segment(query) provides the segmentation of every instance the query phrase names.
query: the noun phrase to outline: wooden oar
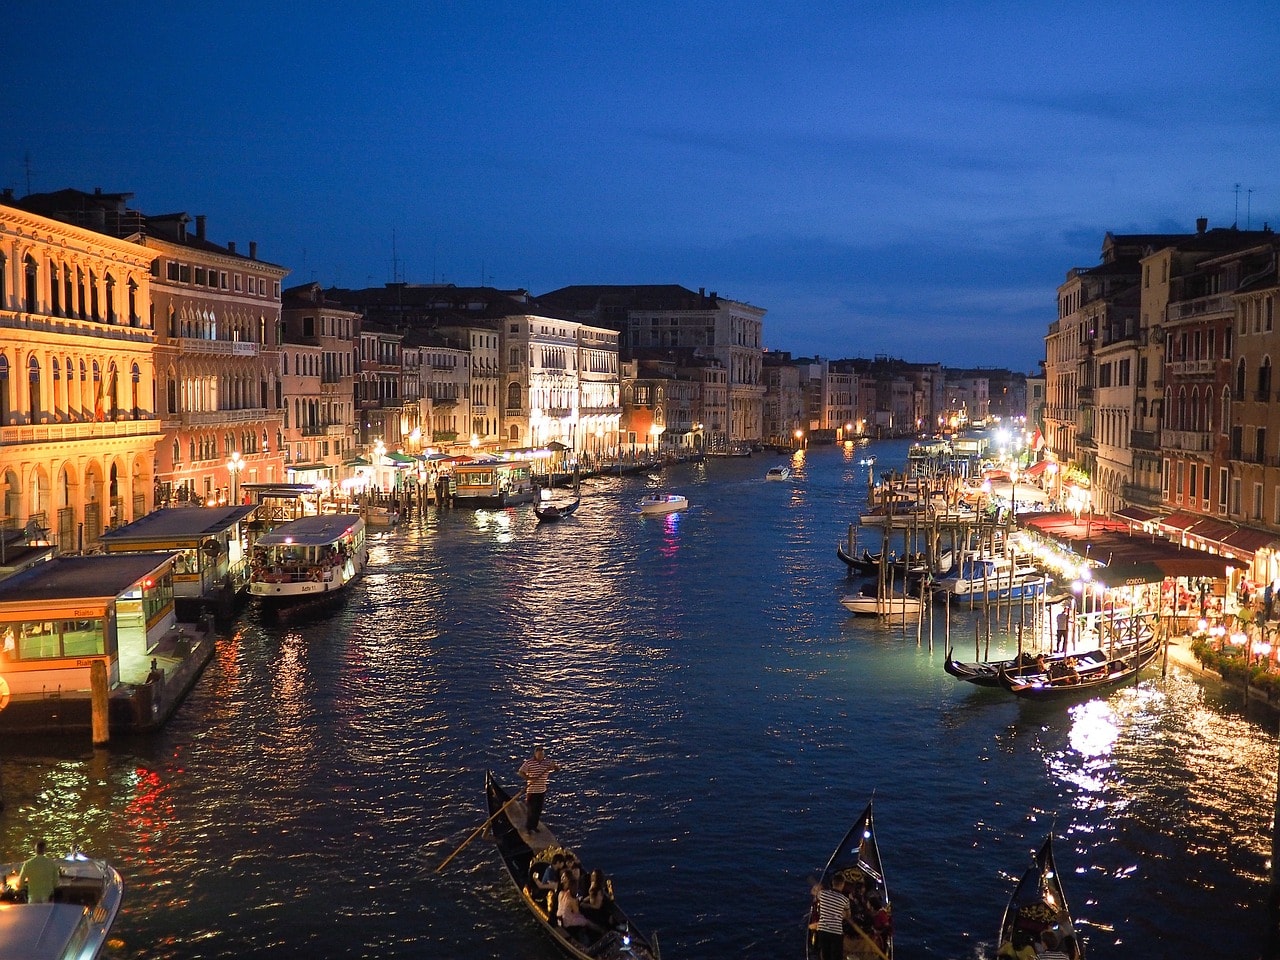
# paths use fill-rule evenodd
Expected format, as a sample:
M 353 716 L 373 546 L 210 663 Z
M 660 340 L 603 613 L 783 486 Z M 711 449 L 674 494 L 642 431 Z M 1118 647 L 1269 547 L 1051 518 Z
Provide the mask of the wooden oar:
M 522 794 L 518 793 L 513 796 L 496 812 L 483 823 L 452 853 L 438 865 L 434 872 L 438 873 L 468 845 L 477 837 L 513 803 L 522 798 Z
M 857 924 L 850 923 L 850 925 L 863 940 L 875 951 L 876 955 L 884 960 L 889 960 L 888 954 L 882 949 L 876 941 Z

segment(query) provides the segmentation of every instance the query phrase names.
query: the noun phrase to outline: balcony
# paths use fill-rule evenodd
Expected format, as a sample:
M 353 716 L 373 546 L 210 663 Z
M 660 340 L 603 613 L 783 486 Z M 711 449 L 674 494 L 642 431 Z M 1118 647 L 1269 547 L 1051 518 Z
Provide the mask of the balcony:
M 249 409 L 208 411 L 198 412 L 182 412 L 181 417 L 182 423 L 187 426 L 214 426 L 228 424 L 244 423 L 268 419 L 270 415 L 266 408 L 247 408 Z
M 254 342 L 225 340 L 212 340 L 203 338 L 185 337 L 179 337 L 178 341 L 180 349 L 183 353 L 192 354 L 212 354 L 229 356 L 250 357 L 260 355 L 260 345 Z
M 1081 432 L 1076 434 L 1074 438 L 1076 444 L 1079 448 L 1096 450 L 1097 446 L 1095 439 L 1090 432 Z
M 1172 377 L 1202 377 L 1214 375 L 1216 361 L 1202 359 L 1200 360 L 1186 360 L 1169 362 L 1166 366 L 1167 374 Z
M 1169 430 L 1164 430 L 1162 434 L 1162 440 L 1169 448 L 1186 452 L 1209 452 L 1212 448 L 1212 435 L 1206 432 Z
M 1160 448 L 1160 438 L 1159 433 L 1153 432 L 1133 430 L 1131 433 L 1130 449 L 1159 452 Z
M 17 425 L 0 427 L 0 445 L 42 442 L 56 442 L 109 439 L 160 435 L 162 431 L 159 419 L 104 421 L 86 421 L 31 425 Z
M 1094 398 L 1094 387 L 1091 385 L 1082 385 L 1077 387 L 1076 394 L 1078 401 L 1092 402 Z
M 1167 316 L 1170 321 L 1177 321 L 1202 318 L 1212 315 L 1233 313 L 1233 304 L 1229 296 L 1219 294 L 1171 303 L 1167 306 Z

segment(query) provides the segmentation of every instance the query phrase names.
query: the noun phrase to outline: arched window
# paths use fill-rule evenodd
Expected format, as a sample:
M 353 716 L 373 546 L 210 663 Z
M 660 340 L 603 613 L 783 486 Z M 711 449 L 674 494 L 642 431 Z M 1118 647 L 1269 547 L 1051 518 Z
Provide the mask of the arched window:
M 38 309 L 38 267 L 34 259 L 28 256 L 25 261 L 25 284 L 24 307 L 27 313 L 36 313 Z
M 1271 364 L 1269 356 L 1264 356 L 1259 367 L 1257 382 L 1257 393 L 1256 400 L 1264 402 L 1269 399 L 1271 391 Z
M 50 403 L 51 411 L 55 419 L 60 419 L 60 412 L 62 408 L 61 399 L 61 366 L 57 357 L 51 359 L 52 382 Z
M 38 361 L 33 355 L 29 360 L 28 368 L 29 372 L 29 422 L 33 424 L 38 423 L 41 407 L 41 369 Z
M 9 360 L 5 354 L 0 353 L 0 425 L 8 424 L 10 417 L 11 405 Z M 2 258 L 0 258 L 0 267 L 2 267 Z
M 139 366 L 135 361 L 131 368 L 131 418 L 138 421 L 141 417 L 139 394 L 141 378 L 141 374 Z
M 130 278 L 127 285 L 127 294 L 128 300 L 127 304 L 129 323 L 132 326 L 138 326 L 141 319 L 137 307 L 137 296 L 138 286 L 134 279 Z
M 114 278 L 108 273 L 105 278 L 106 310 L 106 319 L 109 324 L 115 324 L 117 319 L 115 305 L 115 289 L 116 283 Z
M 1234 388 L 1235 394 L 1243 397 L 1245 394 L 1246 370 L 1245 358 L 1241 357 L 1237 364 Z
M 60 298 L 60 283 L 58 267 L 55 261 L 50 261 L 49 266 L 49 290 L 50 294 L 49 309 L 50 315 L 60 315 L 61 311 Z
M 181 460 L 181 448 L 179 440 L 174 440 L 172 448 L 172 461 L 175 466 L 179 464 Z
M 103 400 L 103 396 L 101 372 L 98 360 L 92 361 L 92 390 L 94 409 L 94 419 L 101 422 L 105 417 L 105 410 Z
M 507 401 L 506 407 L 510 411 L 521 410 L 521 388 L 518 382 L 509 383 Z

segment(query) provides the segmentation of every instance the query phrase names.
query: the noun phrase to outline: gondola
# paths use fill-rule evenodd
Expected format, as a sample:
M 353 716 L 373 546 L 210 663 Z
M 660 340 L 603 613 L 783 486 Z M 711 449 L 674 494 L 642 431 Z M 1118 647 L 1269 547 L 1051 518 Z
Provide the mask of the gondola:
M 891 924 L 883 936 L 878 934 L 871 919 L 863 915 L 863 904 L 874 911 L 876 900 L 891 917 L 890 897 L 874 832 L 872 805 L 870 801 L 864 811 L 834 851 L 822 873 L 819 882 L 825 885 L 838 875 L 845 879 L 845 893 L 851 894 L 852 909 L 857 935 L 846 935 L 845 956 L 882 960 L 891 960 L 894 951 Z M 816 960 L 819 955 L 815 932 L 817 904 L 811 917 L 810 930 L 806 943 L 806 958 Z
M 1002 946 L 1012 940 L 1016 949 L 1042 939 L 1046 930 L 1052 929 L 1060 942 L 1059 949 L 1073 960 L 1084 960 L 1084 947 L 1076 934 L 1054 859 L 1051 833 L 1045 840 L 1012 894 L 1001 921 L 998 944 Z
M 1017 677 L 1020 663 L 1019 659 L 1012 659 L 988 662 L 959 662 L 952 658 L 952 649 L 948 649 L 944 663 L 944 670 L 957 679 L 969 682 L 979 686 L 994 688 L 1000 687 L 1000 674 L 1003 670 Z M 1021 667 L 1023 671 L 1036 668 L 1036 657 L 1024 652 L 1021 661 Z M 1065 655 L 1055 654 L 1052 659 L 1056 660 L 1063 659 Z
M 844 543 L 837 542 L 837 555 L 841 561 L 845 563 L 851 571 L 863 574 L 874 574 L 879 569 L 880 557 L 871 555 L 868 551 L 864 550 L 861 557 L 856 557 L 847 552 Z
M 1000 685 L 1020 698 L 1035 700 L 1045 700 L 1077 696 L 1082 693 L 1116 685 L 1135 676 L 1154 660 L 1160 649 L 1160 640 L 1152 639 L 1140 646 L 1123 652 L 1115 650 L 1109 651 L 1099 649 L 1083 654 L 1071 656 L 1054 663 L 1047 672 L 1016 675 L 1005 669 L 999 672 Z
M 557 853 L 573 854 L 560 844 L 544 822 L 532 836 L 522 834 L 519 825 L 523 825 L 526 811 L 522 801 L 514 799 L 496 780 L 492 772 L 487 772 L 485 788 L 493 839 L 512 882 L 521 898 L 541 927 L 567 956 L 584 960 L 658 960 L 657 938 L 649 938 L 638 932 L 627 915 L 614 903 L 609 904 L 610 916 L 604 932 L 588 942 L 579 939 L 556 922 L 553 894 L 545 893 L 533 886 L 530 871 L 541 871 Z
M 580 503 L 580 498 L 575 497 L 572 501 L 546 501 L 535 503 L 534 512 L 539 522 L 554 522 L 569 516 L 575 512 Z

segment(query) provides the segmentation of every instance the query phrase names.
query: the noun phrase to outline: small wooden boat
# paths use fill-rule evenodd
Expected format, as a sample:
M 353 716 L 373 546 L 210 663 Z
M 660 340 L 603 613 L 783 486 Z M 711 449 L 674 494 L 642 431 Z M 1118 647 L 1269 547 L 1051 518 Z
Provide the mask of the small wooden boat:
M 768 469 L 765 476 L 766 481 L 785 481 L 791 477 L 791 469 L 786 466 L 775 466 Z
M 560 844 L 543 822 L 534 835 L 522 834 L 526 811 L 522 801 L 514 799 L 497 781 L 492 772 L 487 772 L 485 788 L 493 839 L 509 875 L 521 898 L 543 930 L 568 956 L 585 960 L 631 960 L 658 960 L 656 940 L 646 937 L 636 930 L 629 917 L 612 901 L 609 906 L 610 915 L 602 933 L 591 933 L 592 940 L 586 943 L 557 922 L 554 906 L 554 893 L 545 893 L 535 885 L 532 876 L 543 871 L 556 853 L 573 854 Z
M 822 873 L 819 882 L 826 886 L 838 875 L 845 881 L 845 892 L 850 898 L 853 923 L 857 933 L 853 936 L 846 935 L 844 957 L 891 959 L 893 955 L 892 924 L 876 926 L 876 911 L 883 910 L 882 916 L 891 916 L 890 897 L 874 832 L 872 802 L 865 809 L 833 853 Z M 816 960 L 819 955 L 815 933 L 816 901 L 809 925 L 806 954 L 809 960 Z
M 1084 960 L 1084 947 L 1076 935 L 1052 851 L 1052 834 L 1050 834 L 1035 855 L 1031 866 L 1026 870 L 1014 891 L 1002 917 L 998 944 L 1002 946 L 1011 940 L 1017 949 L 1026 944 L 1033 944 L 1044 936 L 1046 930 L 1052 930 L 1059 942 L 1059 949 L 1073 960 Z
M 1135 676 L 1154 660 L 1160 649 L 1160 640 L 1152 639 L 1139 646 L 1126 649 L 1097 650 L 1056 660 L 1046 672 L 1015 674 L 1003 669 L 999 674 L 1000 685 L 1020 698 L 1035 700 L 1046 700 L 1074 696 L 1119 684 Z
M 1039 667 L 1038 657 L 1024 652 L 1021 657 L 989 662 L 959 662 L 952 659 L 952 649 L 948 649 L 944 663 L 944 670 L 955 678 L 981 686 L 995 688 L 1000 686 L 1000 673 L 1006 672 L 1015 677 L 1029 672 L 1040 673 L 1047 672 Z M 1066 659 L 1066 654 L 1044 655 L 1046 669 L 1049 664 Z
M 642 515 L 665 515 L 687 510 L 689 506 L 687 498 L 682 495 L 651 493 L 641 498 L 637 503 L 637 511 Z
M 575 498 L 569 501 L 559 500 L 538 501 L 534 506 L 534 512 L 539 522 L 553 522 L 572 515 L 580 504 L 580 498 Z
M 0 895 L 0 957 L 21 957 L 25 960 L 90 960 L 101 955 L 123 899 L 123 882 L 118 872 L 105 861 L 91 859 L 78 851 L 74 851 L 58 861 L 58 876 L 51 903 L 28 903 L 25 892 L 16 888 L 22 861 L 3 865 L 4 888 Z

